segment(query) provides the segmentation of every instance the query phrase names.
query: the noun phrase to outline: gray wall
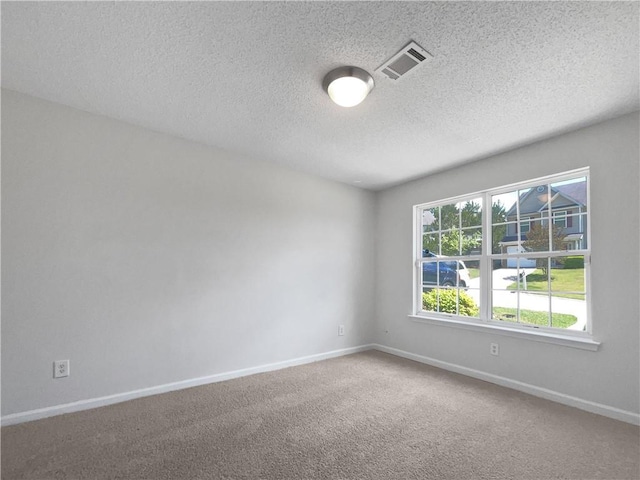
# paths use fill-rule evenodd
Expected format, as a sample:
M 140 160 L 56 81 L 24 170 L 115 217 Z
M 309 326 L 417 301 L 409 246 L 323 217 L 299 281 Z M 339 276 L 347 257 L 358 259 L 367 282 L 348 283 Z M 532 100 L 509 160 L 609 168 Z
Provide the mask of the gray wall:
M 638 412 L 640 400 L 640 325 L 638 308 L 639 274 L 638 236 L 639 232 L 639 121 L 636 113 L 412 182 L 381 192 L 377 199 L 376 265 L 377 275 L 376 310 L 378 343 L 416 354 L 477 370 L 632 412 Z M 496 335 L 415 322 L 406 317 L 412 311 L 412 205 L 419 204 L 586 166 L 591 166 L 592 273 L 592 309 L 594 338 L 602 343 L 600 351 L 594 352 Z M 500 357 L 489 355 L 490 342 L 500 343 Z
M 374 273 L 374 194 L 263 163 L 252 162 L 221 151 L 12 92 L 2 91 L 2 415 L 195 378 L 368 343 L 372 341 Z M 53 381 L 52 362 L 57 359 L 71 359 L 71 377 Z M 337 337 L 337 325 L 346 324 L 346 336 Z
M 2 94 L 2 415 L 15 413 L 247 368 L 377 341 L 381 344 L 638 413 L 640 341 L 638 302 L 639 165 L 637 113 L 374 194 L 230 154 L 225 152 L 8 91 Z M 415 322 L 407 317 L 412 307 L 412 205 L 550 174 L 591 165 L 593 234 L 592 295 L 595 338 L 604 344 L 595 352 Z M 52 360 L 71 358 L 71 377 L 53 381 Z M 500 343 L 500 357 L 489 356 L 489 342 Z M 338 323 L 348 326 L 345 337 L 336 336 Z

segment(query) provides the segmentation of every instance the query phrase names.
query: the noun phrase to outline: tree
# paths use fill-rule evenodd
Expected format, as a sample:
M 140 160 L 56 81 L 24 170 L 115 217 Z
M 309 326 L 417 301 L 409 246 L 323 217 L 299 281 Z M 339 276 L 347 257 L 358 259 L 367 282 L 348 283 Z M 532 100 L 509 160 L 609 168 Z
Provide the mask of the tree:
M 481 230 L 476 231 L 472 234 L 466 234 L 461 236 L 460 230 L 456 229 L 443 234 L 441 240 L 442 254 L 445 255 L 454 255 L 453 256 L 462 254 L 465 255 L 473 251 L 480 249 L 482 238 Z
M 440 227 L 441 230 L 446 230 L 459 227 L 459 212 L 458 207 L 454 204 L 448 204 L 440 207 L 440 214 L 441 218 Z
M 492 226 L 492 253 L 500 253 L 500 248 L 499 243 L 502 239 L 506 233 L 506 225 Z M 492 223 L 493 225 L 502 223 L 506 221 L 506 209 L 499 199 L 496 202 L 492 204 Z
M 527 240 L 522 243 L 525 250 L 532 252 L 549 251 L 549 227 L 536 222 L 531 225 L 530 230 L 526 233 Z M 554 251 L 563 250 L 564 229 L 557 225 L 551 224 L 551 249 Z M 548 264 L 546 258 L 536 258 L 536 264 L 537 268 L 541 269 L 546 276 L 548 271 Z
M 498 200 L 492 204 L 492 223 L 494 224 L 498 223 L 502 223 L 506 221 L 506 211 L 505 206 Z
M 481 227 L 482 223 L 481 205 L 473 201 L 467 201 L 464 206 L 460 212 L 461 218 L 461 223 L 462 227 Z

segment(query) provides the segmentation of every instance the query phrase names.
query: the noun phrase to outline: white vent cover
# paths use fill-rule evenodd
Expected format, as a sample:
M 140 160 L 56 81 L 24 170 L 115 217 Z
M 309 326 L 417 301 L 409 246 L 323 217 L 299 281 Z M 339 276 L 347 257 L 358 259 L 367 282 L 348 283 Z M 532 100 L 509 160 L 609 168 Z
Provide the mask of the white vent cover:
M 431 59 L 432 55 L 413 41 L 411 41 L 397 53 L 389 59 L 374 72 L 381 73 L 391 80 L 397 81 L 416 69 L 415 68 Z

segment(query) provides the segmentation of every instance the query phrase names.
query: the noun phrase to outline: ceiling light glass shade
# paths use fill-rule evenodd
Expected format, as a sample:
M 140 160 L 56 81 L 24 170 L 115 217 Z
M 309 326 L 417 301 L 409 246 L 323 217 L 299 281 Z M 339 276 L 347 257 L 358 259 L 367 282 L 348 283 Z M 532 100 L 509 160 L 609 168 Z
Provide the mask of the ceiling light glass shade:
M 345 107 L 352 107 L 357 105 L 363 101 L 372 89 L 374 85 L 373 79 L 369 73 L 362 69 L 355 67 L 339 67 L 326 75 L 323 81 L 323 87 L 333 101 L 340 106 Z

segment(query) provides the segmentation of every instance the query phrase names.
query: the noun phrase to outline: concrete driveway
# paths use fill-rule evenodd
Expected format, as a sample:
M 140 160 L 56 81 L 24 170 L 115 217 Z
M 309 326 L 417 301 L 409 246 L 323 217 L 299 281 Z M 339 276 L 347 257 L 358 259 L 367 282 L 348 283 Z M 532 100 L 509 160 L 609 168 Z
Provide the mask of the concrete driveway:
M 502 268 L 493 271 L 492 277 L 493 299 L 493 305 L 498 307 L 517 308 L 519 299 L 520 308 L 537 311 L 549 311 L 549 297 L 539 294 L 523 292 L 513 292 L 504 290 L 516 280 L 518 272 L 516 268 Z M 587 313 L 586 302 L 581 300 L 558 297 L 551 297 L 552 309 L 553 313 L 564 313 L 573 315 L 577 317 L 576 323 L 566 329 L 582 331 L 586 327 Z M 468 294 L 479 304 L 479 278 L 470 280 Z M 525 276 L 531 274 L 536 268 L 519 269 L 525 272 Z

